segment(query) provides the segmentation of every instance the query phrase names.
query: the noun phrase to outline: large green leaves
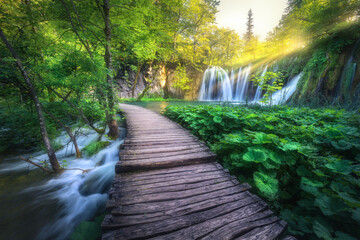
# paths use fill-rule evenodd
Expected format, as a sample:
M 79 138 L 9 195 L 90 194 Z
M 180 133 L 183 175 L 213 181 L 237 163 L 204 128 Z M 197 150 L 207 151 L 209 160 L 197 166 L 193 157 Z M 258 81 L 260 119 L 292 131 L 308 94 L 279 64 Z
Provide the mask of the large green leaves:
M 266 161 L 268 157 L 267 153 L 262 149 L 260 148 L 250 148 L 249 151 L 244 154 L 243 159 L 245 161 L 249 162 L 260 163 Z
M 326 167 L 332 171 L 332 172 L 346 175 L 352 172 L 352 168 L 349 161 L 341 160 L 340 161 L 336 161 L 326 164 L 325 163 L 325 168 Z
M 254 180 L 256 186 L 262 194 L 270 199 L 275 199 L 278 197 L 279 185 L 278 180 L 274 177 L 265 173 L 259 172 L 254 172 L 253 176 Z
M 210 141 L 219 158 L 235 174 L 244 181 L 254 185 L 257 192 L 270 203 L 273 208 L 283 211 L 287 210 L 292 214 L 284 214 L 283 218 L 289 223 L 291 234 L 302 235 L 306 238 L 311 235 L 316 235 L 321 239 L 350 239 L 354 236 L 360 237 L 341 226 L 345 220 L 352 228 L 356 222 L 360 222 L 359 200 L 360 174 L 360 141 L 359 116 L 342 111 L 279 107 L 265 108 L 246 108 L 242 107 L 224 108 L 208 106 L 186 107 L 186 117 L 191 117 L 191 121 L 196 123 L 196 128 L 206 131 L 206 140 Z M 214 121 L 216 116 L 222 119 L 220 124 Z M 177 116 L 185 113 L 180 110 Z M 197 116 L 191 116 L 195 111 Z M 215 136 L 224 136 L 216 139 Z M 182 117 L 177 121 L 182 122 Z

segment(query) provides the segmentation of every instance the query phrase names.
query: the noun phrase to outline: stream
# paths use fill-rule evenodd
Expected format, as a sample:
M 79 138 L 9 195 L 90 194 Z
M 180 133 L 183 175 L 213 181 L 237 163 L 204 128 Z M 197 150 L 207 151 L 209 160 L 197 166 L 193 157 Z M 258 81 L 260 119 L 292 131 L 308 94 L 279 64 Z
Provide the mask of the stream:
M 66 168 L 94 169 L 84 175 L 81 170 L 67 170 L 58 175 L 51 175 L 17 158 L 21 153 L 16 153 L 0 155 L 0 239 L 22 240 L 27 239 L 52 239 L 57 240 L 68 239 L 75 228 L 80 222 L 90 220 L 104 211 L 108 196 L 107 192 L 115 175 L 114 167 L 118 159 L 119 148 L 125 135 L 125 129 L 120 128 L 121 135 L 119 139 L 110 143 L 107 147 L 91 157 L 75 158 L 73 145 L 64 131 L 56 140 L 65 146 L 56 153 L 60 164 L 67 164 Z M 106 137 L 100 135 L 91 129 L 81 128 L 82 135 L 77 138 L 78 145 L 81 149 L 90 143 L 100 138 L 108 141 Z M 43 152 L 21 154 L 25 157 L 30 157 L 37 162 L 47 159 L 47 155 Z
M 76 226 L 81 222 L 90 220 L 104 212 L 108 196 L 107 192 L 115 175 L 114 167 L 118 159 L 119 148 L 122 143 L 126 133 L 125 128 L 120 128 L 120 136 L 118 140 L 112 141 L 88 128 L 80 128 L 81 134 L 76 138 L 80 149 L 97 140 L 107 141 L 111 142 L 108 146 L 93 156 L 76 159 L 73 145 L 65 131 L 55 140 L 64 147 L 56 152 L 59 163 L 68 169 L 80 168 L 81 169 L 93 169 L 84 175 L 81 170 L 67 170 L 60 174 L 56 175 L 47 174 L 38 168 L 19 159 L 20 155 L 29 158 L 38 163 L 48 159 L 47 155 L 44 151 L 28 153 L 21 152 L 7 153 L 0 154 L 0 239 L 21 240 L 25 239 L 46 240 L 60 240 L 69 239 Z M 128 103 L 145 107 L 160 113 L 168 105 L 182 106 L 187 105 L 220 104 L 216 102 L 196 102 L 185 101 L 181 102 L 134 102 Z

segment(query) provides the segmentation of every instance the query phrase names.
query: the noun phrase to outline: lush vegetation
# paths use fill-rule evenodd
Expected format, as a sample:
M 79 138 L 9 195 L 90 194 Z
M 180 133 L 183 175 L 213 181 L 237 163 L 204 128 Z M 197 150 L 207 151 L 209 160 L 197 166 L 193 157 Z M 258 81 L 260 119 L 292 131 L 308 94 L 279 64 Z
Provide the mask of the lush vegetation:
M 277 107 L 253 107 L 189 106 L 187 107 L 169 107 L 163 112 L 166 116 L 187 128 L 194 134 L 206 142 L 219 157 L 219 161 L 243 182 L 247 182 L 254 186 L 258 194 L 268 200 L 273 208 L 289 223 L 289 233 L 308 239 L 360 239 L 360 201 L 358 197 L 360 193 L 360 114 L 341 110 Z
M 93 142 L 84 147 L 83 151 L 86 155 L 91 156 L 97 153 L 104 148 L 110 144 L 110 142 L 108 141 L 96 141 L 94 142 Z

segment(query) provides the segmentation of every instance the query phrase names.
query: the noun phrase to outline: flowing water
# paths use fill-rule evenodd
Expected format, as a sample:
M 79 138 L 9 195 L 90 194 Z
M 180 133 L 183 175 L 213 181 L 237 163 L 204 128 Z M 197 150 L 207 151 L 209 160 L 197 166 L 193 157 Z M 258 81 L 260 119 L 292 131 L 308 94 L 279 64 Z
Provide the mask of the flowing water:
M 279 90 L 272 94 L 271 100 L 272 104 L 281 104 L 286 102 L 293 94 L 296 90 L 297 84 L 298 82 L 301 78 L 302 74 L 300 73 L 294 77 L 280 90 Z
M 259 103 L 262 98 L 263 92 L 260 87 L 252 90 L 253 86 L 250 82 L 250 74 L 252 70 L 251 65 L 241 68 L 240 67 L 236 78 L 234 70 L 230 71 L 230 78 L 225 70 L 219 67 L 210 67 L 205 71 L 202 84 L 200 89 L 199 96 L 199 101 L 215 101 L 236 102 L 245 103 L 249 99 L 253 99 L 252 103 Z M 300 73 L 293 78 L 280 90 L 274 93 L 272 97 L 272 104 L 278 104 L 285 103 L 292 95 L 295 91 L 298 82 L 301 77 Z M 268 65 L 266 65 L 259 76 L 264 76 L 268 69 Z M 277 71 L 278 67 L 276 65 L 273 71 Z
M 232 100 L 232 87 L 230 78 L 224 69 L 217 67 L 211 67 L 205 71 L 199 95 L 199 100 L 202 101 L 230 101 Z
M 39 169 L 17 158 L 20 153 L 0 156 L 0 230 L 0 239 L 10 239 L 14 240 L 21 239 L 52 239 L 56 240 L 68 239 L 75 227 L 81 222 L 91 219 L 104 211 L 109 189 L 115 174 L 114 167 L 118 159 L 118 151 L 125 133 L 125 129 L 121 129 L 121 138 L 115 141 L 111 141 L 107 147 L 91 157 L 86 157 L 75 159 L 73 145 L 64 131 L 56 140 L 66 146 L 57 152 L 57 156 L 60 163 L 67 164 L 66 169 L 93 169 L 84 175 L 81 170 L 67 170 L 57 175 L 51 175 L 44 173 Z M 82 135 L 76 138 L 80 149 L 100 138 L 108 140 L 90 129 L 81 129 Z M 47 159 L 47 155 L 43 151 L 24 155 L 37 162 Z
M 251 65 L 245 67 L 243 71 L 242 71 L 241 67 L 238 74 L 238 81 L 236 87 L 236 92 L 234 97 L 234 101 L 244 102 L 246 101 L 248 88 L 249 83 L 248 79 L 251 71 Z

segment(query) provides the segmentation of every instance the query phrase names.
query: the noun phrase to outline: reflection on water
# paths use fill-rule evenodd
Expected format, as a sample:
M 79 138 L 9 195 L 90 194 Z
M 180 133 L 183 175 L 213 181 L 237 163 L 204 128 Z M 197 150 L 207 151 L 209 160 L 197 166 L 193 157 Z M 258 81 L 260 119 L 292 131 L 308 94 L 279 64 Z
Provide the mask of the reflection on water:
M 134 105 L 141 106 L 159 113 L 164 110 L 167 106 L 178 106 L 195 105 L 193 106 L 200 105 L 219 105 L 219 104 L 223 105 L 224 103 L 225 102 L 209 101 L 180 101 L 164 102 L 166 101 L 158 102 L 148 102 L 143 101 L 139 102 L 126 102 L 126 104 L 130 104 Z
M 0 156 L 0 239 L 10 239 L 14 240 L 21 239 L 68 239 L 75 226 L 81 222 L 92 218 L 103 211 L 108 197 L 107 193 L 115 174 L 114 167 L 118 159 L 118 152 L 123 140 L 119 139 L 115 141 L 94 156 L 75 159 L 73 146 L 71 143 L 56 153 L 60 163 L 66 159 L 69 168 L 94 169 L 85 175 L 81 170 L 68 170 L 56 176 L 47 174 L 33 166 L 20 160 L 15 156 Z M 83 135 L 77 138 L 78 144 L 81 149 L 101 136 L 89 129 L 82 129 Z M 64 133 L 56 140 L 64 144 L 68 143 L 70 138 Z M 32 153 L 38 161 L 47 159 L 47 155 L 43 153 Z

